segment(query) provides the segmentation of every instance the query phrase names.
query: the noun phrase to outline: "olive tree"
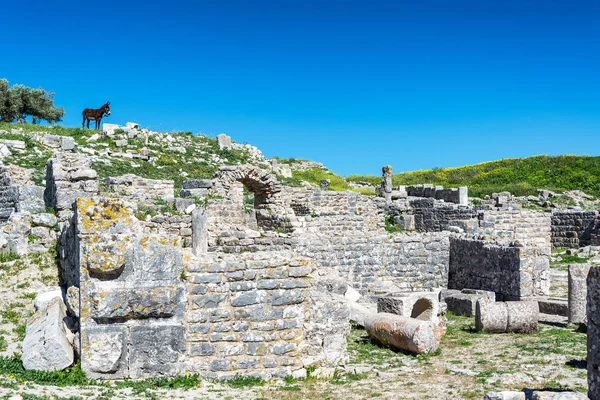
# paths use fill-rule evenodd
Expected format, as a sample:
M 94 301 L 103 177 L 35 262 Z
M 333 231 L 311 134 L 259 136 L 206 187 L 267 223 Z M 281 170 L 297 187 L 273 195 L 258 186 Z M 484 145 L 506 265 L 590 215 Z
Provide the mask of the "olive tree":
M 31 116 L 33 123 L 43 120 L 53 123 L 60 121 L 64 114 L 64 108 L 55 106 L 53 101 L 54 93 L 48 92 L 42 88 L 32 88 L 22 85 L 14 85 L 10 88 L 6 79 L 0 79 L 0 120 L 7 122 L 14 122 L 27 123 L 27 116 Z

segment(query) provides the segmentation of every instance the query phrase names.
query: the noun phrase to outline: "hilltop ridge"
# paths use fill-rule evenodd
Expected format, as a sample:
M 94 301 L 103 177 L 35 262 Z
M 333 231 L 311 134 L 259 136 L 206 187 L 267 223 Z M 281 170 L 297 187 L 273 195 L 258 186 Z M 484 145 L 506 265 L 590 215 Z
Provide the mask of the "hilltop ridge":
M 145 178 L 174 180 L 177 191 L 184 180 L 210 178 L 219 167 L 225 165 L 251 164 L 273 172 L 284 185 L 293 186 L 311 185 L 319 187 L 325 179 L 330 190 L 351 190 L 373 195 L 381 182 L 381 176 L 361 175 L 339 176 L 319 162 L 297 159 L 265 158 L 259 149 L 251 145 L 232 142 L 230 146 L 220 146 L 216 138 L 189 132 L 155 132 L 148 129 L 113 127 L 104 132 L 87 129 L 51 126 L 0 123 L 1 157 L 5 164 L 14 164 L 32 170 L 31 178 L 38 185 L 42 183 L 45 164 L 57 144 L 43 138 L 46 134 L 73 138 L 73 151 L 87 154 L 92 158 L 94 167 L 101 178 L 132 173 Z M 536 195 L 539 188 L 561 192 L 572 190 L 581 190 L 596 197 L 600 196 L 600 156 L 561 155 L 557 156 L 537 155 L 524 158 L 510 158 L 453 168 L 435 168 L 428 170 L 394 173 L 393 185 L 411 185 L 428 183 L 447 187 L 468 186 L 471 196 L 480 197 L 506 191 L 518 196 Z

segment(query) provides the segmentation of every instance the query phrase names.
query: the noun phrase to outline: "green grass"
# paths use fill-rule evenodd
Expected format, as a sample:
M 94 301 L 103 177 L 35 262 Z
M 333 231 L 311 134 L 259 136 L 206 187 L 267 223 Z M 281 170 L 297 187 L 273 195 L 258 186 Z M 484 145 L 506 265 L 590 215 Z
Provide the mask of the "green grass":
M 2 352 L 6 350 L 8 346 L 8 345 L 6 341 L 4 336 L 0 336 L 0 352 Z
M 20 256 L 15 253 L 11 252 L 7 252 L 9 253 L 1 253 L 0 256 L 0 263 L 3 263 L 12 261 L 16 260 L 20 258 Z
M 600 196 L 600 156 L 580 156 L 570 155 L 554 156 L 541 155 L 518 159 L 505 159 L 455 168 L 438 168 L 393 174 L 393 185 L 408 185 L 429 183 L 446 187 L 469 186 L 470 196 L 481 197 L 495 192 L 508 191 L 515 195 L 537 195 L 537 188 L 542 188 L 561 191 L 578 189 L 595 196 Z M 365 181 L 375 185 L 379 185 L 382 177 L 353 175 L 346 178 L 350 181 Z
M 71 386 L 92 385 L 97 384 L 95 380 L 86 378 L 79 364 L 61 371 L 51 372 L 46 371 L 26 370 L 23 368 L 20 355 L 14 355 L 11 357 L 0 357 L 0 374 L 10 376 L 16 379 L 44 385 L 61 386 Z

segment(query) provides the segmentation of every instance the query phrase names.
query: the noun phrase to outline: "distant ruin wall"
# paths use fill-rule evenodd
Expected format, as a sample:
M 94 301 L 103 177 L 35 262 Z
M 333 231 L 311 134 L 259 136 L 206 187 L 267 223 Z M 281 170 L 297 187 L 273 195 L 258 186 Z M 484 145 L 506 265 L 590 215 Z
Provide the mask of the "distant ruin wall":
M 488 242 L 480 240 L 450 237 L 448 289 L 475 289 L 491 291 L 495 292 L 500 300 L 519 300 L 540 295 L 549 295 L 549 267 L 538 264 L 539 258 L 529 249 L 512 246 L 507 243 Z
M 165 180 L 147 179 L 131 174 L 127 174 L 117 177 L 112 177 L 106 178 L 105 185 L 105 189 L 113 196 L 123 198 L 139 199 L 150 198 L 174 198 L 174 182 L 171 180 Z
M 441 186 L 436 186 L 428 184 L 422 185 L 406 186 L 405 190 L 408 196 L 415 197 L 433 198 L 439 200 L 443 200 L 448 203 L 460 204 L 466 206 L 468 203 L 468 187 L 450 188 L 445 189 Z
M 600 221 L 598 218 L 598 211 L 566 210 L 559 210 L 552 213 L 551 223 L 552 243 L 552 247 L 557 248 L 577 248 L 589 245 L 600 245 Z
M 478 212 L 472 208 L 450 204 L 442 204 L 436 203 L 434 199 L 430 198 L 426 198 L 411 201 L 410 204 L 413 210 L 415 230 L 423 232 L 438 232 L 448 230 L 450 226 L 460 226 L 459 221 L 471 221 L 473 225 L 476 225 Z
M 320 271 L 335 273 L 339 275 L 363 295 L 373 293 L 383 287 L 392 287 L 398 291 L 411 291 L 426 290 L 430 288 L 446 288 L 448 279 L 449 233 L 419 233 L 414 232 L 391 235 L 374 234 L 350 237 L 314 236 L 300 237 L 297 249 L 300 254 L 311 257 L 317 265 Z

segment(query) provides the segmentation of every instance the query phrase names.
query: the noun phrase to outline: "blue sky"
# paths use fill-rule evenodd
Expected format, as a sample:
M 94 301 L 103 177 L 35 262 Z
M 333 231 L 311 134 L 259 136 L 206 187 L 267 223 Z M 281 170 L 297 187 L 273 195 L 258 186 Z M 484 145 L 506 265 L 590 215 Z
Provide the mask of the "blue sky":
M 321 162 L 339 174 L 379 174 L 382 165 L 391 164 L 395 172 L 464 165 L 502 158 L 544 154 L 600 154 L 600 1 L 361 1 L 138 1 L 100 1 L 96 2 L 4 0 L 0 28 L 4 46 L 0 62 L 0 75 L 11 82 L 55 91 L 55 103 L 66 107 L 65 126 L 81 125 L 81 110 L 111 101 L 112 115 L 104 121 L 122 124 L 130 120 L 159 131 L 185 130 L 213 135 L 227 132 L 235 141 L 256 144 L 267 156 L 306 158 Z

